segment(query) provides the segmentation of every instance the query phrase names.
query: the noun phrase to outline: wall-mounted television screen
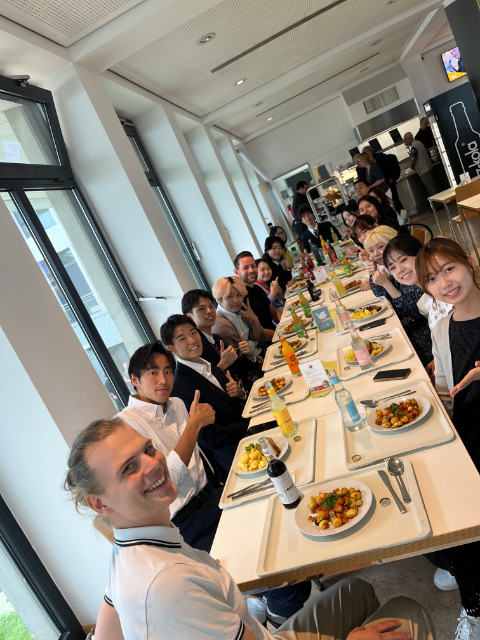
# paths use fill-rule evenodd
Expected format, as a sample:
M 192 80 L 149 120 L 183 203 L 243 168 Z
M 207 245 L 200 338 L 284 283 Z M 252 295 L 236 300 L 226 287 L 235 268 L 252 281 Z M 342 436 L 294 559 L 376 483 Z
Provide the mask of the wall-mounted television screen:
M 458 47 L 452 49 L 441 54 L 443 63 L 449 80 L 451 82 L 466 75 L 466 73 L 460 54 Z

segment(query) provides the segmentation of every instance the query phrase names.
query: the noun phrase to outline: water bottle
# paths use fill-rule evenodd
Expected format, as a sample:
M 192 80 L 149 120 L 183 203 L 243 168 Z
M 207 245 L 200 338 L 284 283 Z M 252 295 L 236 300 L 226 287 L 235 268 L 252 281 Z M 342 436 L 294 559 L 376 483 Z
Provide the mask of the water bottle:
M 359 365 L 362 370 L 374 368 L 374 365 L 372 359 L 365 342 L 363 338 L 359 334 L 351 322 L 348 328 L 351 335 L 351 344 Z
M 338 295 L 333 296 L 334 303 L 335 301 L 337 315 L 339 316 L 342 326 L 346 330 L 347 330 L 352 321 L 350 316 L 346 308 L 340 301 Z
M 336 403 L 342 415 L 344 421 L 347 427 L 351 431 L 359 431 L 364 427 L 365 422 L 360 415 L 349 391 L 343 387 L 343 384 L 341 383 L 335 370 L 328 370 L 327 373 L 334 388 Z

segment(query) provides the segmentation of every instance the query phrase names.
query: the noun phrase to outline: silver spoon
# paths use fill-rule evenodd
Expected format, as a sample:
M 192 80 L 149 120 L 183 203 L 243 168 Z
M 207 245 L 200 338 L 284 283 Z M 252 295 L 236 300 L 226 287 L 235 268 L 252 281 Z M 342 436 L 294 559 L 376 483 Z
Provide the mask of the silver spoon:
M 411 499 L 404 482 L 402 476 L 404 473 L 404 464 L 398 457 L 392 456 L 386 460 L 387 468 L 390 475 L 395 476 L 402 495 L 402 497 L 405 503 L 410 503 Z

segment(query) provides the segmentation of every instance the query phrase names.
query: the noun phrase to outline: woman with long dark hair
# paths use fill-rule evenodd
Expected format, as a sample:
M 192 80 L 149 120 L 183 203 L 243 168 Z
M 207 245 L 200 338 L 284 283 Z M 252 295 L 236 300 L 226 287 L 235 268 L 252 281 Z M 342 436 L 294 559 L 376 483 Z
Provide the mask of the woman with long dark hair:
M 400 227 L 396 214 L 392 209 L 392 213 L 386 213 L 383 209 L 381 204 L 377 198 L 371 195 L 362 197 L 359 201 L 359 214 L 363 215 L 367 214 L 373 217 L 379 225 L 386 225 L 398 231 Z
M 278 282 L 282 290 L 285 291 L 288 285 L 293 284 L 291 272 L 289 269 L 285 269 L 283 261 L 283 255 L 286 249 L 285 243 L 281 238 L 276 236 L 277 237 L 268 237 L 265 241 L 265 252 L 262 257 L 269 265 L 272 271 L 273 279 L 278 278 Z

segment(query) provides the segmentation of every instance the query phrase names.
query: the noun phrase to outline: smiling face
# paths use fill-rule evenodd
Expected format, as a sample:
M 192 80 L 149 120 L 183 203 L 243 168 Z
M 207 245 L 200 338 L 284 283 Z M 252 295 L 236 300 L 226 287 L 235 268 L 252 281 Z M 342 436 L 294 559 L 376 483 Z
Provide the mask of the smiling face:
M 363 244 L 366 237 L 369 233 L 370 233 L 371 229 L 366 229 L 357 233 L 357 238 L 359 243 Z M 378 223 L 377 225 L 374 226 L 378 226 Z
M 277 242 L 273 243 L 272 248 L 268 250 L 266 252 L 273 260 L 278 261 L 280 260 L 283 254 L 283 249 L 281 244 Z
M 471 271 L 467 265 L 461 264 L 439 256 L 436 261 L 435 271 L 429 273 L 426 286 L 428 291 L 438 300 L 453 304 L 457 307 L 468 300 L 476 288 Z
M 344 211 L 342 215 L 345 223 L 347 226 L 352 227 L 355 222 L 357 218 L 357 216 L 349 211 Z
M 372 216 L 378 223 L 378 215 L 379 217 L 378 209 L 371 203 L 365 200 L 359 202 L 359 212 L 361 216 L 365 214 Z
M 357 182 L 354 187 L 355 192 L 355 196 L 360 199 L 361 198 L 367 195 L 368 195 L 368 185 L 367 185 L 363 182 Z
M 301 220 L 305 225 L 306 223 L 307 227 L 313 229 L 316 225 L 316 221 L 314 215 L 311 211 L 306 211 L 302 216 Z
M 173 388 L 174 373 L 173 369 L 166 355 L 160 354 L 154 354 L 153 359 L 155 364 L 142 372 L 139 379 L 132 374 L 132 384 L 136 387 L 137 399 L 154 404 L 165 405 L 169 398 Z
M 208 298 L 204 297 L 200 297 L 197 306 L 193 307 L 190 313 L 187 314 L 195 323 L 200 330 L 210 329 L 215 324 L 216 318 L 216 310 L 213 302 Z
M 233 286 L 231 286 L 229 294 L 221 299 L 220 303 L 225 310 L 233 313 L 237 313 L 241 310 L 243 303 L 244 298 L 237 289 Z
M 98 513 L 108 516 L 113 525 L 118 528 L 167 525 L 169 520 L 169 507 L 177 497 L 178 491 L 170 477 L 165 456 L 154 448 L 152 443 L 132 428 L 126 425 L 115 430 L 108 438 L 87 448 L 86 457 L 87 465 L 97 476 L 103 489 L 100 495 L 87 495 L 87 504 Z
M 383 253 L 387 243 L 380 241 L 377 243 L 372 243 L 369 247 L 368 251 L 370 259 L 379 265 L 383 265 Z
M 174 353 L 176 353 L 181 359 L 189 361 L 198 362 L 202 355 L 203 351 L 203 347 L 200 335 L 197 329 L 188 323 L 185 323 L 175 327 L 173 334 L 173 345 L 168 345 L 168 349 Z
M 401 255 L 394 255 L 389 257 L 389 263 L 385 265 L 396 280 L 401 284 L 409 285 L 410 286 L 418 284 L 418 280 L 415 268 L 416 257 Z
M 272 277 L 272 271 L 269 265 L 265 262 L 260 262 L 258 265 L 258 281 L 263 282 L 261 283 L 267 284 L 269 283 Z
M 280 238 L 285 242 L 287 241 L 287 237 L 285 232 L 281 227 L 277 227 L 276 230 L 276 236 Z
M 253 257 L 244 257 L 239 260 L 239 265 L 238 269 L 234 269 L 234 273 L 241 278 L 246 285 L 253 285 L 257 279 L 258 271 Z

